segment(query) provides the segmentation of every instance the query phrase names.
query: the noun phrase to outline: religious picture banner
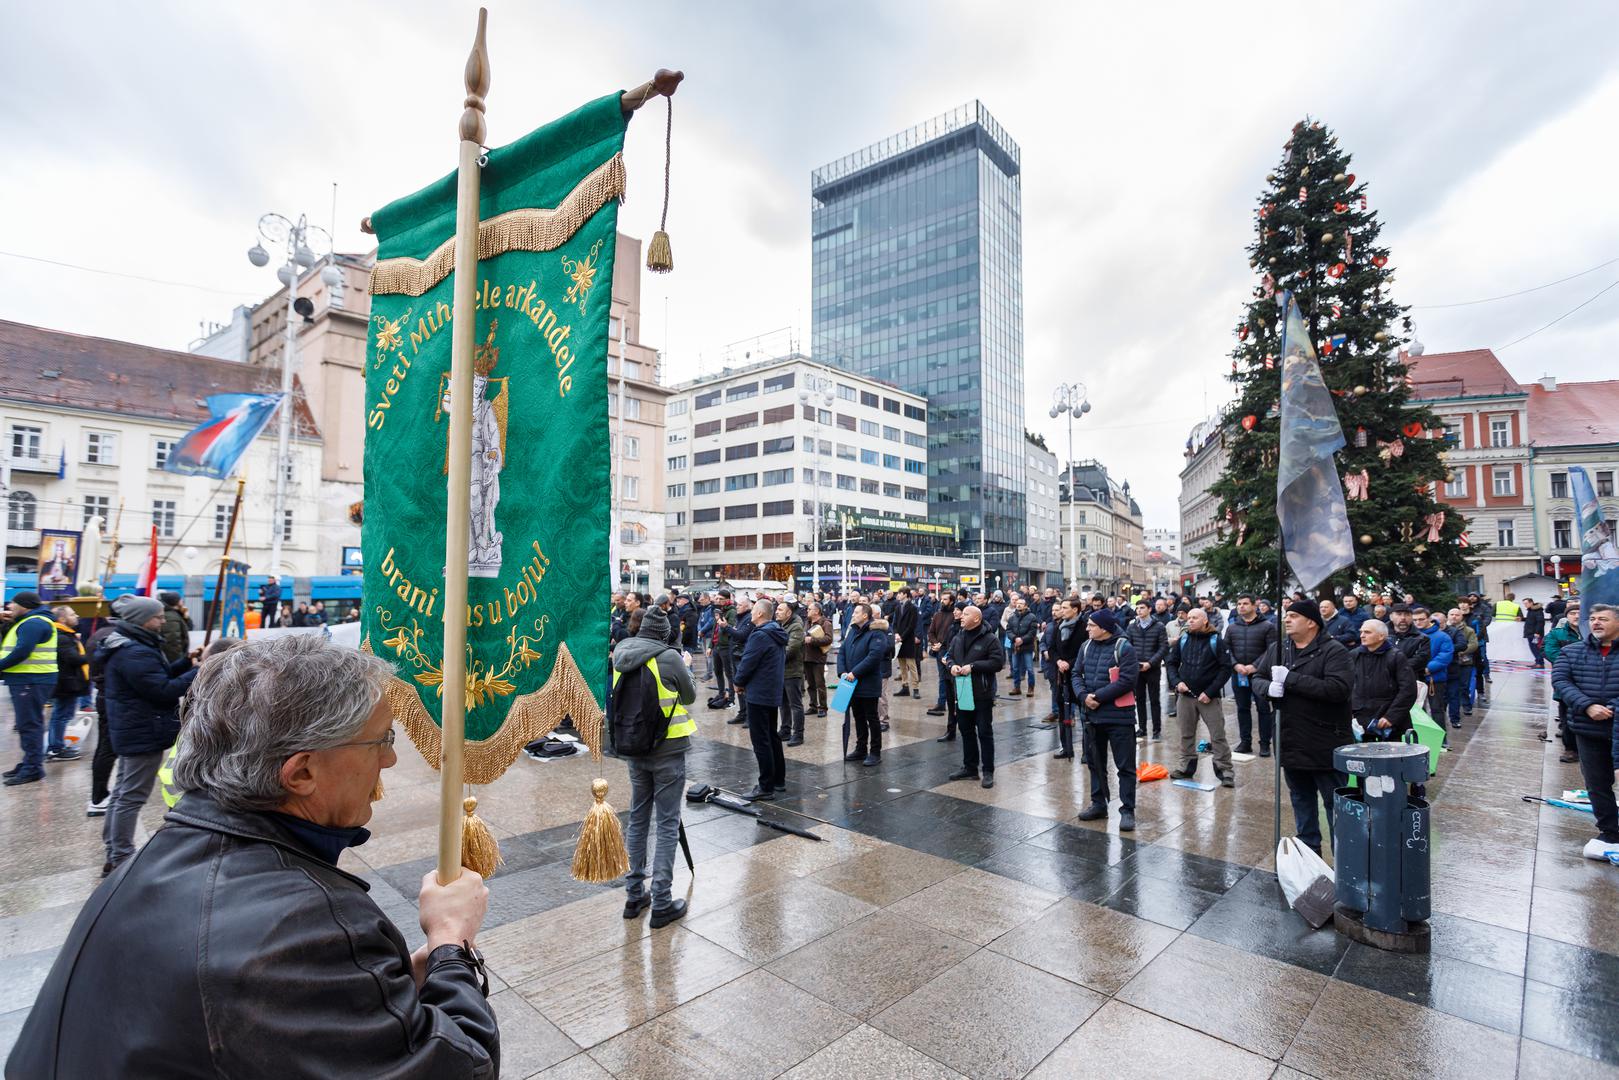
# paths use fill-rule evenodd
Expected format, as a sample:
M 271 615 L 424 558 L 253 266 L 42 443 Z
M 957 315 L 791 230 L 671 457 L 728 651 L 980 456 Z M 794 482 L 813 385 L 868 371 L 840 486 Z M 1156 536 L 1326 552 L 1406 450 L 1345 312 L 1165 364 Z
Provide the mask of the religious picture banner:
M 1580 586 L 1580 596 L 1583 601 L 1578 629 L 1582 636 L 1589 633 L 1588 613 L 1595 604 L 1619 605 L 1619 543 L 1616 539 L 1613 523 L 1609 521 L 1599 501 L 1587 470 L 1581 466 L 1571 466 L 1568 471 L 1578 520 L 1579 535 L 1582 550 Z
M 617 210 L 626 183 L 621 152 L 626 124 L 616 92 L 489 154 L 482 170 L 476 294 L 468 606 L 461 614 L 443 611 L 456 176 L 451 175 L 371 216 L 378 240 L 366 369 L 362 645 L 393 663 L 398 675 L 389 693 L 396 714 L 427 761 L 439 764 L 443 618 L 464 617 L 467 627 L 465 771 L 469 784 L 489 783 L 513 761 L 524 745 L 571 717 L 594 750 L 599 746 L 608 657 L 607 607 L 603 602 L 608 552 L 610 470 L 606 370 Z
M 77 531 L 42 529 L 40 535 L 40 545 L 37 564 L 38 570 L 37 593 L 46 604 L 56 600 L 74 597 L 78 594 L 77 582 L 82 534 Z
M 221 604 L 221 637 L 245 639 L 246 626 L 245 619 L 246 611 L 248 564 L 229 559 L 226 563 Z

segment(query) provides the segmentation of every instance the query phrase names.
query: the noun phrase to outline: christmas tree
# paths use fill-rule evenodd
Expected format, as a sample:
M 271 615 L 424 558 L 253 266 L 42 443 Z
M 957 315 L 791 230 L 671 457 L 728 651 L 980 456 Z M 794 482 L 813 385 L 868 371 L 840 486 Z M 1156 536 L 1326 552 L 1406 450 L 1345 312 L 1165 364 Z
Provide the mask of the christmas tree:
M 1249 263 L 1261 277 L 1237 327 L 1231 376 L 1239 395 L 1224 419 L 1228 464 L 1211 491 L 1221 498 L 1219 538 L 1199 558 L 1226 590 L 1273 597 L 1279 593 L 1276 505 L 1281 339 L 1280 295 L 1290 290 L 1311 333 L 1348 444 L 1338 455 L 1357 563 L 1321 586 L 1322 595 L 1359 586 L 1415 595 L 1421 602 L 1440 603 L 1451 595 L 1451 582 L 1471 572 L 1465 517 L 1435 500 L 1437 488 L 1448 476 L 1440 455 L 1446 444 L 1439 418 L 1411 397 L 1404 343 L 1409 338 L 1410 320 L 1389 295 L 1393 274 L 1377 214 L 1368 207 L 1367 185 L 1350 171 L 1351 160 L 1327 126 L 1307 119 L 1296 125 L 1259 201 Z

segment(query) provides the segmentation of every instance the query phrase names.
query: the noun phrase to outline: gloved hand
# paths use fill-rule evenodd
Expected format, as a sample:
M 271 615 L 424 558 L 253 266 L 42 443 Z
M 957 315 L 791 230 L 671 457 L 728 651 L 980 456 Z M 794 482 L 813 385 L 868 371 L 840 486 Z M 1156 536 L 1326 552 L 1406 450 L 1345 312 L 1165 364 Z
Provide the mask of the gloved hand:
M 1284 687 L 1282 683 L 1278 681 L 1273 681 L 1269 683 L 1268 696 L 1274 699 L 1279 699 L 1283 697 L 1284 691 Z
M 1286 666 L 1276 665 L 1271 667 L 1271 681 L 1273 685 L 1280 686 L 1284 684 L 1290 670 Z

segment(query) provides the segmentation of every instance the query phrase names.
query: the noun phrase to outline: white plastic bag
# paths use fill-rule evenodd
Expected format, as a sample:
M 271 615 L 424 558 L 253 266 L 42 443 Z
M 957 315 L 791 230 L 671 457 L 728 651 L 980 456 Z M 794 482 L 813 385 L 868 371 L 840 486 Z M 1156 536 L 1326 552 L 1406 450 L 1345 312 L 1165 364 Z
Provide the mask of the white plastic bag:
M 82 711 L 75 714 L 64 729 L 64 740 L 68 746 L 78 748 L 82 750 L 97 719 L 97 714 L 90 711 Z
M 1277 875 L 1288 904 L 1292 906 L 1297 899 L 1317 878 L 1324 877 L 1330 882 L 1334 880 L 1334 870 L 1317 854 L 1294 837 L 1284 837 L 1278 845 L 1276 857 Z

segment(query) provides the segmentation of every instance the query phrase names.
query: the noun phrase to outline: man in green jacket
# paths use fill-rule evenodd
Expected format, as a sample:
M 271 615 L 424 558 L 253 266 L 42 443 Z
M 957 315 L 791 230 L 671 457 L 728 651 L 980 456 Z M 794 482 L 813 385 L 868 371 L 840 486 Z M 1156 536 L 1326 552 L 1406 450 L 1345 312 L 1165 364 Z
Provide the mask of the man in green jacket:
M 1581 640 L 1578 627 L 1580 611 L 1580 601 L 1575 598 L 1568 601 L 1564 617 L 1545 637 L 1544 652 L 1548 661 L 1554 666 L 1565 645 Z M 1566 765 L 1578 761 L 1576 739 L 1568 724 L 1567 706 L 1562 701 L 1556 701 L 1559 729 L 1559 738 L 1564 748 L 1558 760 Z M 1541 737 L 1549 742 L 1549 733 Z
M 190 627 L 189 620 L 183 610 L 180 595 L 172 591 L 161 591 L 158 597 L 163 605 L 163 627 L 160 635 L 165 658 L 172 663 L 185 656 L 190 650 Z

